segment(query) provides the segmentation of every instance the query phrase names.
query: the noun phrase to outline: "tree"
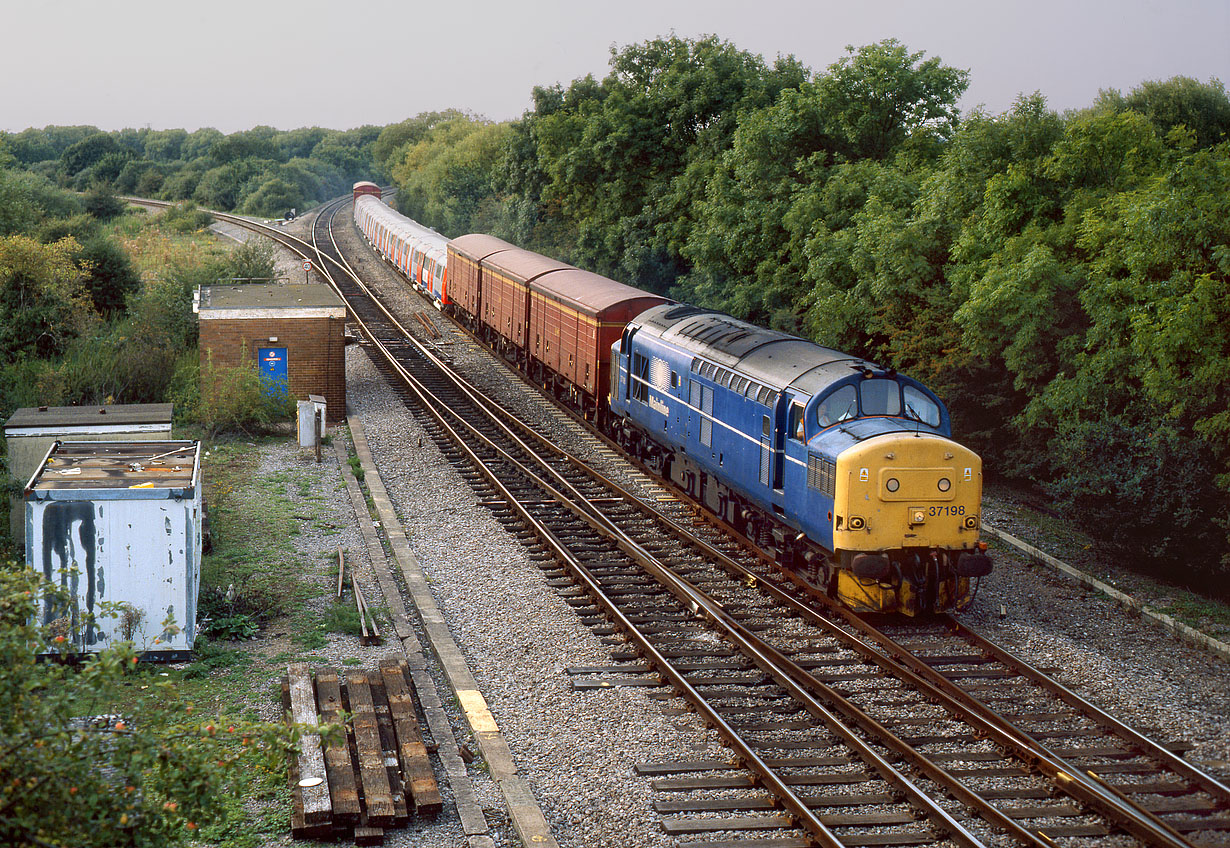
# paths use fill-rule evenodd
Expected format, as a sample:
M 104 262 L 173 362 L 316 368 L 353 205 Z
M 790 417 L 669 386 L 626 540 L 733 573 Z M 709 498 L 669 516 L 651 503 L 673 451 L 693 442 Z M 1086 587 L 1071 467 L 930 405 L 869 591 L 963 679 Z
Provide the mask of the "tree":
M 404 152 L 404 148 L 417 143 L 437 124 L 466 116 L 461 110 L 451 109 L 443 111 L 420 113 L 397 124 L 389 125 L 381 130 L 371 147 L 371 155 L 376 166 L 386 173 L 400 160 L 398 156 L 399 152 Z
M 120 148 L 112 136 L 102 132 L 97 132 L 69 146 L 60 157 L 65 174 L 71 178 L 93 166 L 108 154 L 120 152 Z
M 108 237 L 99 235 L 84 242 L 75 257 L 77 262 L 86 272 L 84 282 L 97 312 L 106 317 L 113 316 L 123 311 L 128 297 L 140 288 L 140 279 L 127 254 L 118 244 Z
M 1221 81 L 1213 79 L 1203 84 L 1189 77 L 1177 76 L 1165 81 L 1145 81 L 1124 98 L 1118 97 L 1118 92 L 1103 93 L 1102 99 L 1118 100 L 1117 107 L 1137 112 L 1146 118 L 1164 135 L 1176 127 L 1184 127 L 1194 134 L 1196 147 L 1207 148 L 1226 140 L 1230 127 L 1230 100 Z
M 296 186 L 277 176 L 263 182 L 257 190 L 246 198 L 243 209 L 250 214 L 269 216 L 281 216 L 293 208 L 302 209 L 306 206 L 304 193 Z
M 0 356 L 9 361 L 29 356 L 49 357 L 63 352 L 71 339 L 88 332 L 97 324 L 97 316 L 85 285 L 85 275 L 73 259 L 78 246 L 71 238 L 49 245 L 43 245 L 25 236 L 0 237 Z
M 896 39 L 887 40 L 860 48 L 846 47 L 851 56 L 836 62 L 816 83 L 826 122 L 826 129 L 843 142 L 838 153 L 848 159 L 884 158 L 911 134 L 926 128 L 946 138 L 956 129 L 959 115 L 956 103 L 968 84 L 969 72 L 944 66 L 937 57 L 923 60 L 923 52 L 911 53 Z
M 494 166 L 500 155 L 507 125 L 495 125 L 465 116 L 435 126 L 419 143 L 405 149 L 404 158 L 391 171 L 399 186 L 398 205 L 405 214 L 451 237 L 482 228 L 475 220 L 483 213 L 493 196 L 491 177 Z

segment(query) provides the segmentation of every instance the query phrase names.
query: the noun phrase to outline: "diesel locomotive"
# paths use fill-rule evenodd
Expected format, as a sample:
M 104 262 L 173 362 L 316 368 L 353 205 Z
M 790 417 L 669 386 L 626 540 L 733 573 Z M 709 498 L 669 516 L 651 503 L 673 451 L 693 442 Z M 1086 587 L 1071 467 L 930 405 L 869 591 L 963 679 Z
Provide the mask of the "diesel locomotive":
M 917 381 L 868 361 L 713 311 L 679 303 L 576 268 L 483 234 L 465 235 L 444 244 L 446 259 L 438 277 L 425 278 L 414 262 L 425 229 L 395 212 L 358 185 L 355 194 L 355 220 L 370 242 L 412 282 L 524 372 L 599 427 L 624 448 L 767 552 L 795 581 L 807 583 L 857 611 L 913 615 L 962 608 L 972 601 L 972 581 L 991 572 L 992 564 L 979 537 L 982 476 L 979 456 L 952 440 L 948 411 L 937 396 Z

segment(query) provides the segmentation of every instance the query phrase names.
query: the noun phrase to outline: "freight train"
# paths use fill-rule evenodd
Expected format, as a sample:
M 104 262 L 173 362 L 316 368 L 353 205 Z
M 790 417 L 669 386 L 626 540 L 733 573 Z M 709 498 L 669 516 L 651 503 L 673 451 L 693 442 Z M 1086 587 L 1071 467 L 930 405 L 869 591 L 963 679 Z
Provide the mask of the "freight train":
M 413 270 L 424 229 L 390 209 L 362 182 L 355 187 L 354 217 L 365 237 L 417 287 L 535 381 L 587 418 L 629 452 L 764 550 L 795 581 L 808 584 L 858 611 L 915 615 L 965 607 L 971 602 L 973 581 L 991 572 L 992 562 L 979 538 L 982 474 L 979 456 L 952 440 L 948 411 L 936 395 L 917 381 L 874 363 L 710 310 L 678 303 L 478 233 L 444 241 L 445 267 L 429 285 Z

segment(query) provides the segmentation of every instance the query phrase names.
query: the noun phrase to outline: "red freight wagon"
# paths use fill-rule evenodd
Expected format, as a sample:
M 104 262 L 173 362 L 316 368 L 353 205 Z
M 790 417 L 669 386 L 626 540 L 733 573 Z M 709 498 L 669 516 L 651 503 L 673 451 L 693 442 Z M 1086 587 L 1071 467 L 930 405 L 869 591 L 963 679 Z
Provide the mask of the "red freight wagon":
M 519 248 L 512 248 L 489 256 L 482 263 L 480 329 L 484 327 L 519 350 L 527 347 L 529 316 L 529 284 L 539 276 L 555 271 L 572 269 L 568 264 Z
M 488 257 L 501 251 L 516 249 L 513 245 L 496 237 L 483 234 L 469 234 L 450 241 L 447 247 L 447 274 L 449 282 L 449 298 L 456 309 L 475 319 L 479 318 L 481 302 L 481 263 Z
M 360 181 L 353 184 L 353 199 L 357 199 L 363 195 L 372 195 L 379 199 L 381 198 L 382 194 L 380 187 L 375 183 L 368 181 Z
M 544 274 L 532 283 L 530 322 L 530 356 L 570 384 L 584 390 L 586 412 L 591 411 L 591 400 L 606 397 L 609 391 L 611 349 L 628 322 L 648 308 L 672 301 L 593 273 L 569 267 Z

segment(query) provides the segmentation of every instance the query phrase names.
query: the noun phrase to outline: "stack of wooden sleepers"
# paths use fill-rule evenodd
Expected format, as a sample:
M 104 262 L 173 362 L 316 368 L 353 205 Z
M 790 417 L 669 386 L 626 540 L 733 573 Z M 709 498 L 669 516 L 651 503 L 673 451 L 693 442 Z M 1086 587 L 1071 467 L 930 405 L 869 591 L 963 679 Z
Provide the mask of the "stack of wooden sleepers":
M 416 716 L 416 701 L 407 666 L 396 660 L 384 660 L 377 671 L 349 670 L 342 674 L 332 667 L 309 668 L 306 663 L 291 664 L 283 681 L 283 698 L 289 721 L 310 725 L 336 723 L 341 710 L 351 715 L 345 739 L 323 746 L 315 733 L 301 736 L 301 752 L 288 758 L 293 801 L 291 835 L 295 838 L 328 839 L 351 838 L 359 845 L 382 845 L 384 830 L 405 826 L 412 816 L 433 817 L 443 805 Z

